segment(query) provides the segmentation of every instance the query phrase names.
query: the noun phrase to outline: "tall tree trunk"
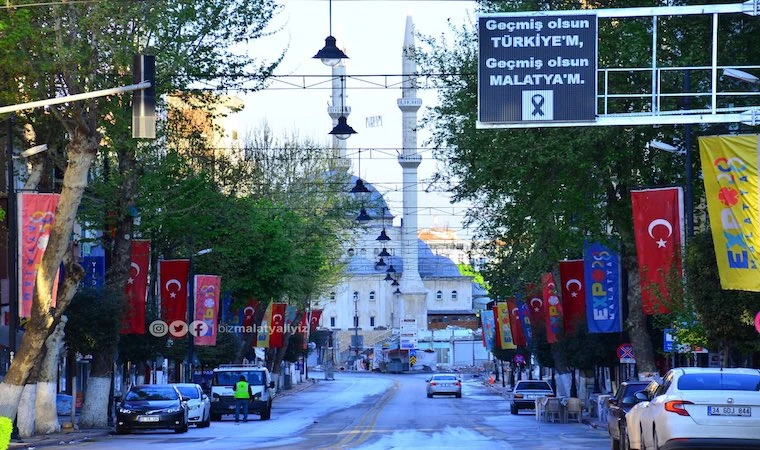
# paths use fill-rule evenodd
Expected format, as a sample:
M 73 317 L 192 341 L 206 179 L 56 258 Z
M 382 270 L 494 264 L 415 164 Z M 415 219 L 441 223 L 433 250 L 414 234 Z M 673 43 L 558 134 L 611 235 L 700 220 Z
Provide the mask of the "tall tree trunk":
M 35 404 L 35 430 L 37 434 L 48 434 L 60 431 L 61 427 L 58 418 L 56 404 L 58 364 L 63 346 L 64 330 L 67 320 L 66 316 L 62 316 L 54 330 L 46 340 L 46 353 L 42 363 L 37 385 Z
M 31 371 L 41 356 L 41 351 L 53 325 L 54 319 L 51 313 L 52 299 L 52 289 L 56 274 L 69 244 L 77 211 L 87 184 L 87 176 L 98 149 L 101 137 L 96 130 L 87 130 L 84 123 L 70 129 L 71 140 L 67 146 L 68 166 L 65 172 L 59 204 L 47 247 L 38 269 L 30 317 L 19 350 L 4 379 L 0 386 L 0 415 L 15 419 L 23 385 L 25 384 Z
M 635 261 L 630 261 L 636 256 L 624 256 L 624 265 L 628 280 L 627 298 L 628 302 L 628 317 L 626 324 L 634 351 L 636 363 L 639 372 L 657 372 L 654 351 L 650 336 L 647 329 L 646 320 L 642 307 L 640 283 L 638 267 Z

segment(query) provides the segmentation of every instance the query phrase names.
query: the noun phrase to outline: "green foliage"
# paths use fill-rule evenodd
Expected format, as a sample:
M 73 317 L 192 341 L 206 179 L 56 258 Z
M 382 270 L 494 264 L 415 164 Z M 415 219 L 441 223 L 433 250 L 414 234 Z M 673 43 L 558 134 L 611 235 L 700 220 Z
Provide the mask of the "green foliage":
M 308 355 L 309 350 L 303 348 L 304 344 L 304 335 L 296 333 L 291 335 L 288 344 L 283 360 L 289 362 L 294 363 L 300 360 L 299 359 Z
M 13 426 L 12 422 L 9 417 L 0 416 L 0 448 L 8 448 L 10 442 Z
M 86 288 L 78 291 L 73 298 L 66 312 L 68 320 L 65 332 L 65 339 L 69 349 L 84 354 L 108 353 L 116 349 L 119 341 L 119 331 L 121 323 L 122 310 L 125 304 L 123 294 Z
M 217 341 L 215 346 L 195 346 L 195 353 L 200 362 L 201 366 L 208 367 L 216 367 L 222 364 L 228 364 L 233 363 L 236 355 L 239 342 L 238 337 L 231 333 L 217 333 Z
M 488 291 L 490 288 L 484 279 L 482 274 L 474 269 L 471 265 L 467 264 L 458 264 L 459 272 L 463 275 L 472 277 L 473 281 Z

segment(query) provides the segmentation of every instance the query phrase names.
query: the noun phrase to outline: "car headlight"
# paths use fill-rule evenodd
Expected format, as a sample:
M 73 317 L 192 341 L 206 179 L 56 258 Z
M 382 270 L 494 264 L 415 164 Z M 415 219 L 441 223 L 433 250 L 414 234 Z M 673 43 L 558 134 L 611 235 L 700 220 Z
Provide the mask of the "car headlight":
M 125 414 L 131 414 L 132 412 L 131 410 L 126 408 L 121 408 L 120 406 L 119 411 L 120 413 Z
M 181 409 L 181 407 L 173 407 L 165 410 L 165 412 L 169 414 L 174 413 L 176 413 L 180 411 Z

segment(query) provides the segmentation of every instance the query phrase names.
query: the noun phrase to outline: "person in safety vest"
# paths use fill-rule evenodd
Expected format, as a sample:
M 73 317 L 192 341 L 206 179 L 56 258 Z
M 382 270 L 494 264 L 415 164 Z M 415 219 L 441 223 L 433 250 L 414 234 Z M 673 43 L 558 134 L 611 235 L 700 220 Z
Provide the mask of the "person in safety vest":
M 242 409 L 243 417 L 243 422 L 247 422 L 248 415 L 249 403 L 252 397 L 250 386 L 246 380 L 245 376 L 241 375 L 238 382 L 236 383 L 234 392 L 235 402 L 235 422 L 239 424 L 239 415 Z

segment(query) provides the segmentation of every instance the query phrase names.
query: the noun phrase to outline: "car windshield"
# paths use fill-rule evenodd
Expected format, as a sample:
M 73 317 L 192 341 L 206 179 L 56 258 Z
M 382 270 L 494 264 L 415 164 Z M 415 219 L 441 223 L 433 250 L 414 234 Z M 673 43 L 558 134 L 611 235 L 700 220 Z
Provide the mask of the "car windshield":
M 551 390 L 550 385 L 545 382 L 535 381 L 533 382 L 520 382 L 516 387 L 517 390 Z
M 128 393 L 125 400 L 130 401 L 160 401 L 177 400 L 178 396 L 176 390 L 172 388 L 145 387 L 141 388 L 132 388 Z
M 199 393 L 197 388 L 193 386 L 177 386 L 182 396 L 187 397 L 191 399 L 196 399 L 200 397 Z
M 760 391 L 760 375 L 752 374 L 742 374 L 723 372 L 717 372 L 713 373 L 703 373 L 685 374 L 678 379 L 678 390 L 727 390 L 750 391 Z
M 245 376 L 250 385 L 264 385 L 263 372 L 261 371 L 221 371 L 214 374 L 214 385 L 219 386 L 233 386 L 238 382 L 241 375 Z

